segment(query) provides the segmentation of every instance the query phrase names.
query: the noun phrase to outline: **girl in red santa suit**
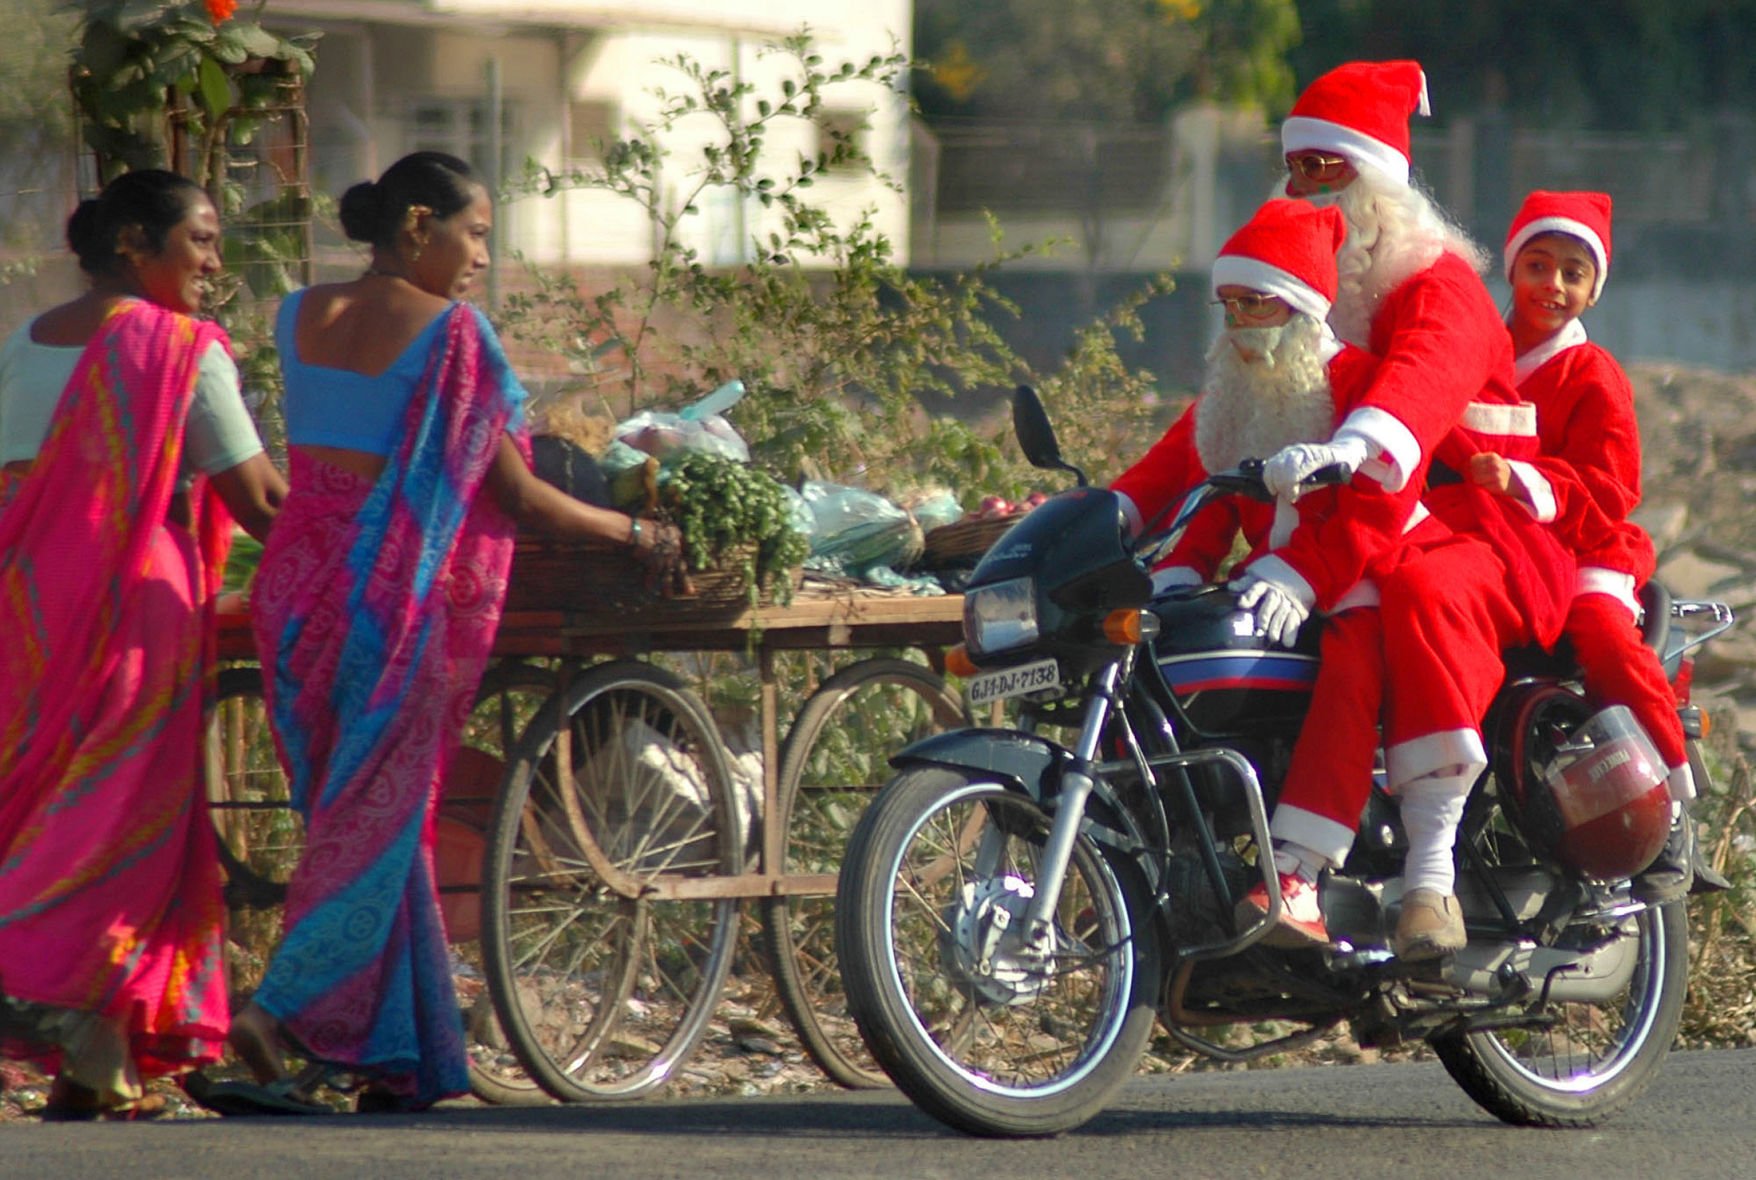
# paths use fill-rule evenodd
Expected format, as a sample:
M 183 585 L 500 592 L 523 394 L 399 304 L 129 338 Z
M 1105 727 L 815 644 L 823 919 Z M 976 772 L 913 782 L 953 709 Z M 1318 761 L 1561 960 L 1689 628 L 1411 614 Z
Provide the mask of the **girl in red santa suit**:
M 1510 227 L 1502 256 L 1513 295 L 1508 320 L 1520 393 L 1537 406 L 1541 458 L 1515 462 L 1490 451 L 1472 457 L 1469 470 L 1472 481 L 1498 495 L 1514 497 L 1539 519 L 1552 521 L 1580 563 L 1564 628 L 1590 695 L 1602 705 L 1627 704 L 1651 737 L 1668 767 L 1675 822 L 1665 851 L 1633 881 L 1633 895 L 1656 905 L 1678 900 L 1695 884 L 1688 804 L 1696 792 L 1676 703 L 1657 655 L 1643 642 L 1637 624 L 1642 610 L 1634 591 L 1654 573 L 1652 541 L 1627 516 L 1640 499 L 1640 444 L 1631 383 L 1609 352 L 1588 340 L 1579 316 L 1600 299 L 1610 263 L 1612 201 L 1605 193 L 1536 191 L 1528 195 Z M 1696 888 L 1713 888 L 1724 880 L 1706 870 Z
M 1410 182 L 1408 117 L 1428 110 L 1424 75 L 1416 62 L 1351 62 L 1319 78 L 1302 94 L 1282 128 L 1290 195 L 1341 208 L 1349 231 L 1338 258 L 1339 289 L 1329 320 L 1341 337 L 1362 344 L 1380 359 L 1372 384 L 1326 443 L 1289 445 L 1268 460 L 1264 474 L 1273 492 L 1295 497 L 1308 474 L 1333 463 L 1378 482 L 1392 495 L 1412 485 L 1451 535 L 1423 543 L 1420 554 L 1376 579 L 1380 609 L 1349 638 L 1347 702 L 1315 699 L 1272 821 L 1284 908 L 1276 942 L 1325 941 L 1320 914 L 1311 922 L 1320 870 L 1345 861 L 1371 784 L 1372 722 L 1381 720 L 1388 786 L 1399 802 L 1409 847 L 1392 949 L 1403 959 L 1433 958 L 1461 948 L 1466 937 L 1454 892 L 1453 844 L 1465 797 L 1487 761 L 1479 724 L 1504 674 L 1500 653 L 1513 645 L 1554 642 L 1560 631 L 1573 576 L 1571 558 L 1548 530 L 1516 505 L 1462 479 L 1472 454 L 1490 450 L 1519 459 L 1536 457 L 1535 412 L 1515 393 L 1510 342 L 1481 276 L 1487 257 Z M 1246 915 L 1267 911 L 1266 889 L 1257 889 L 1240 906 Z

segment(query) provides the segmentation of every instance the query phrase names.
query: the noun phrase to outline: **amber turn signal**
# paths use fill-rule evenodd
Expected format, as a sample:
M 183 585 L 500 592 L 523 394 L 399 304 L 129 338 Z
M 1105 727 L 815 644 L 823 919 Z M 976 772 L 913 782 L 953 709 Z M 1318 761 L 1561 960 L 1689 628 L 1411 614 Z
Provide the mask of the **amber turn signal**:
M 1712 722 L 1709 713 L 1704 709 L 1699 709 L 1698 714 L 1701 738 L 1705 739 L 1711 733 L 1712 727 Z
M 979 669 L 970 658 L 965 644 L 959 643 L 946 650 L 945 659 L 945 668 L 949 673 L 966 679 L 978 673 Z
M 1157 618 L 1141 610 L 1130 608 L 1112 611 L 1103 619 L 1103 635 L 1109 642 L 1122 646 L 1132 646 L 1139 643 L 1146 634 L 1156 633 Z M 1153 625 L 1149 627 L 1145 621 L 1149 617 Z

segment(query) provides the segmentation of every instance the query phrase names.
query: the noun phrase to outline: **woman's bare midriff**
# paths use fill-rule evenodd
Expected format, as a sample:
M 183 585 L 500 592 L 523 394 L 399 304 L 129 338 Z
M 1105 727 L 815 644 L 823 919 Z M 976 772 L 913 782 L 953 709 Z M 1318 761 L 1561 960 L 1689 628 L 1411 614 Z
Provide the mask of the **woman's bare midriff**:
M 358 450 L 317 445 L 298 445 L 294 449 L 312 459 L 349 472 L 374 480 L 381 474 L 388 462 L 384 456 Z

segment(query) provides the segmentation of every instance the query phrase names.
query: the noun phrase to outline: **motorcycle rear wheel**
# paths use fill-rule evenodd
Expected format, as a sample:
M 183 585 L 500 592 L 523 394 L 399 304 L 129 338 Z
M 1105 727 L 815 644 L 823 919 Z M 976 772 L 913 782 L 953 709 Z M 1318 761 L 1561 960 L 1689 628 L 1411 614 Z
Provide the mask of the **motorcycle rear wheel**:
M 1445 1034 L 1430 1041 L 1449 1074 L 1476 1103 L 1507 1123 L 1525 1126 L 1578 1127 L 1594 1125 L 1629 1105 L 1647 1088 L 1664 1062 L 1679 1026 L 1686 996 L 1688 927 L 1683 905 L 1675 904 L 1641 911 L 1622 920 L 1623 936 L 1638 939 L 1637 961 L 1627 987 L 1606 1003 L 1541 1003 L 1533 999 L 1528 1007 L 1530 1026 Z M 1529 859 L 1529 851 L 1503 815 L 1496 815 L 1480 831 L 1477 848 L 1493 863 L 1511 863 Z
M 1078 1126 L 1099 1112 L 1133 1073 L 1152 1029 L 1159 974 L 1156 930 L 1135 901 L 1145 890 L 1128 890 L 1096 845 L 1082 835 L 1076 843 L 1055 915 L 1051 948 L 1036 958 L 1016 940 L 1051 818 L 1030 799 L 1000 784 L 944 768 L 906 770 L 882 790 L 857 825 L 844 858 L 836 904 L 837 946 L 849 1008 L 875 1058 L 917 1106 L 953 1128 L 984 1136 L 1047 1136 Z

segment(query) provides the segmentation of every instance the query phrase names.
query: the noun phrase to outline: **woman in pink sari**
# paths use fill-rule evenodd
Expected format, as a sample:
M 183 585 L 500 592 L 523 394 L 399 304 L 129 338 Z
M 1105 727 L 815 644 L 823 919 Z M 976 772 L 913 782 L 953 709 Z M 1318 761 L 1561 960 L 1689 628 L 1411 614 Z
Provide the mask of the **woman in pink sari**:
M 202 188 L 169 172 L 143 171 L 121 176 L 71 215 L 66 233 L 91 289 L 20 327 L 0 348 L 0 823 L 0 1052 L 58 1070 L 43 1117 L 66 1120 L 141 1109 L 143 1077 L 181 1073 L 220 1056 L 228 1024 L 219 869 L 202 776 L 203 709 L 213 686 L 212 606 L 234 519 L 253 535 L 265 538 L 286 486 L 266 457 L 244 404 L 223 330 L 195 318 L 206 282 L 219 268 L 219 218 Z
M 295 805 L 307 821 L 305 853 L 289 882 L 284 936 L 253 999 L 234 1022 L 232 1044 L 264 1084 L 284 1080 L 286 1048 L 367 1079 L 361 1109 L 418 1109 L 467 1090 L 467 1061 L 434 875 L 435 809 L 447 762 L 457 746 L 499 622 L 516 523 L 567 539 L 625 543 L 660 581 L 680 579 L 680 540 L 674 528 L 586 505 L 537 480 L 528 466 L 523 392 L 483 314 L 459 300 L 487 266 L 492 207 L 486 189 L 461 159 L 423 151 L 397 161 L 380 180 L 351 187 L 339 205 L 347 235 L 372 246 L 371 263 L 359 279 L 297 291 L 283 302 L 276 331 L 283 372 L 292 490 L 257 572 L 251 606 L 275 731 Z M 251 1114 L 250 1095 L 233 1086 L 226 1106 Z

